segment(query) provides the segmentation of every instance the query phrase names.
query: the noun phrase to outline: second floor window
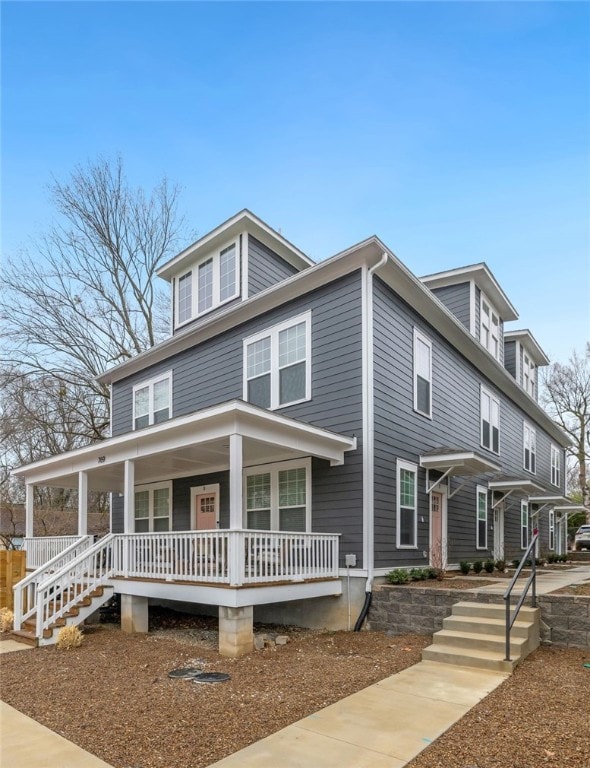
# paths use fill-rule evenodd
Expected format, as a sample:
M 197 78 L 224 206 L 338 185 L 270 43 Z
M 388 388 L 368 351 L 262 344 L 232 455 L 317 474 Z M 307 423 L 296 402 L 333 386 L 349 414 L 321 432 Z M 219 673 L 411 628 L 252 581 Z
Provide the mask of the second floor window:
M 480 308 L 480 340 L 483 346 L 497 359 L 499 359 L 500 320 L 497 313 L 482 293 Z
M 532 473 L 536 473 L 536 429 L 525 423 L 523 427 L 523 463 L 524 469 Z
M 311 313 L 309 312 L 248 338 L 244 340 L 244 399 L 251 403 L 266 408 L 274 409 L 311 399 L 310 349 L 311 345 Z
M 163 422 L 171 417 L 171 373 L 169 372 L 159 377 L 133 386 L 133 428 L 138 429 Z
M 482 387 L 481 392 L 481 445 L 494 453 L 499 453 L 499 411 L 500 409 L 499 400 L 495 397 L 487 390 Z
M 418 412 L 428 417 L 432 417 L 432 346 L 431 341 L 417 330 L 415 328 L 414 333 L 414 409 Z
M 561 483 L 561 453 L 560 449 L 553 445 L 551 447 L 551 483 L 556 486 L 560 487 Z

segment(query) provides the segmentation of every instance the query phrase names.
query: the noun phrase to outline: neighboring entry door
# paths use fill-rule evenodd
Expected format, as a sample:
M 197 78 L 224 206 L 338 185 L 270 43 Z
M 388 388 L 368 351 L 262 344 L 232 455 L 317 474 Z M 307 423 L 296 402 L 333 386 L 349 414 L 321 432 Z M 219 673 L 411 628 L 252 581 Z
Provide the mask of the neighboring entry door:
M 504 560 L 504 504 L 500 503 L 494 510 L 494 549 L 493 551 L 495 560 Z
M 430 566 L 442 569 L 446 568 L 446 561 L 447 557 L 446 548 L 446 523 L 444 511 L 444 506 L 445 498 L 443 494 L 438 492 L 431 492 L 430 497 L 430 534 L 431 538 L 430 557 Z
M 218 522 L 219 491 L 217 486 L 201 486 L 203 487 L 191 489 L 192 503 L 192 528 L 198 530 L 213 530 L 217 528 Z

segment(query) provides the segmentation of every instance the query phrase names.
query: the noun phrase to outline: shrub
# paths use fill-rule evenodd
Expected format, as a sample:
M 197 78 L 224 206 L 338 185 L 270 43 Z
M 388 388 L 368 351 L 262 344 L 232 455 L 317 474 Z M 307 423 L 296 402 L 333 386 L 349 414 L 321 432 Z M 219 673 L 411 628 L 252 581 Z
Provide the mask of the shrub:
M 481 560 L 475 560 L 473 564 L 473 569 L 476 574 L 477 574 L 481 573 L 483 566 L 483 564 Z
M 404 584 L 410 582 L 410 575 L 407 571 L 400 569 L 395 569 L 386 574 L 386 578 L 390 584 Z
M 547 563 L 551 564 L 555 563 L 559 561 L 559 557 L 560 556 L 555 553 L 549 553 L 547 556 Z
M 495 561 L 495 568 L 500 572 L 505 572 L 506 568 L 506 561 L 503 559 L 499 559 Z
M 12 611 L 5 607 L 0 609 L 0 633 L 4 633 L 12 631 L 13 627 L 14 619 L 14 615 Z
M 567 562 L 567 554 L 563 553 L 565 554 L 558 555 L 558 562 L 562 562 L 563 563 Z
M 411 579 L 416 581 L 423 580 L 428 578 L 428 573 L 427 569 L 419 568 L 412 568 L 409 573 Z
M 487 573 L 493 573 L 495 565 L 494 560 L 491 559 L 487 559 L 484 564 L 484 568 Z
M 470 574 L 469 573 L 471 569 L 471 563 L 468 561 L 460 561 L 460 565 L 459 563 L 461 573 L 464 575 Z
M 516 569 L 520 564 L 520 559 L 516 558 L 511 561 L 511 563 L 512 567 Z
M 83 639 L 83 635 L 81 630 L 76 625 L 70 625 L 61 628 L 58 634 L 57 644 L 57 648 L 61 650 L 68 650 L 81 646 Z

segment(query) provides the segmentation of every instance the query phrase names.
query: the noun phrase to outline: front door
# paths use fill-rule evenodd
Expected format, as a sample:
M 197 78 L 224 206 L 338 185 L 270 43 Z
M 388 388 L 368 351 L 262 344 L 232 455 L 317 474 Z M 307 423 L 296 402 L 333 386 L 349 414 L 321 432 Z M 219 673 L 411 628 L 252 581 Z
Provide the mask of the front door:
M 504 503 L 500 503 L 494 510 L 494 547 L 493 554 L 495 560 L 504 560 Z
M 445 497 L 443 493 L 432 491 L 430 496 L 430 565 L 435 568 L 446 569 L 447 554 L 446 549 L 446 518 L 444 506 L 445 502 Z
M 193 530 L 213 530 L 218 527 L 219 511 L 219 491 L 218 486 L 202 486 L 200 487 L 191 489 L 192 526 Z

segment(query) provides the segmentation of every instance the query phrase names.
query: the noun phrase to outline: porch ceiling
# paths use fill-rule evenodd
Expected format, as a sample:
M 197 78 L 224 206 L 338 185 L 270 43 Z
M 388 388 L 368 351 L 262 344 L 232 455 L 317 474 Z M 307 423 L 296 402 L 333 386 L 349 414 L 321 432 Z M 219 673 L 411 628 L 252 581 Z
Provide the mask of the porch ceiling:
M 471 476 L 489 472 L 497 473 L 500 469 L 499 465 L 473 451 L 460 449 L 440 448 L 423 454 L 420 458 L 420 465 L 424 468 L 448 473 L 454 476 Z
M 96 444 L 19 468 L 13 474 L 24 479 L 26 483 L 62 487 L 78 487 L 78 472 L 87 471 L 89 489 L 120 492 L 124 489 L 123 473 L 125 460 L 134 460 L 136 484 L 224 470 L 229 467 L 229 435 L 242 434 L 243 464 L 248 466 L 304 456 L 313 456 L 328 460 L 333 464 L 343 464 L 345 452 L 356 448 L 356 438 L 336 434 L 251 405 L 237 399 L 184 417 L 179 417 L 164 423 L 108 439 Z

